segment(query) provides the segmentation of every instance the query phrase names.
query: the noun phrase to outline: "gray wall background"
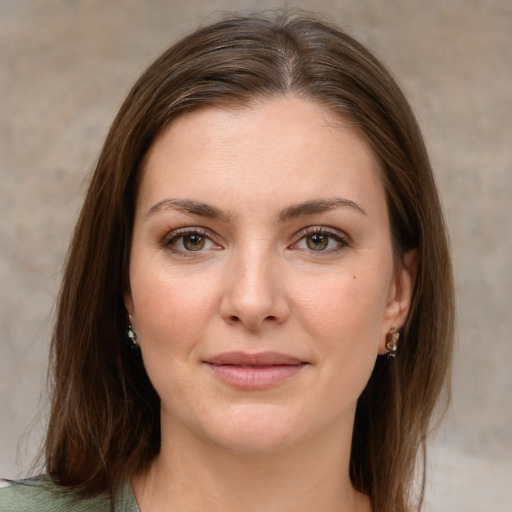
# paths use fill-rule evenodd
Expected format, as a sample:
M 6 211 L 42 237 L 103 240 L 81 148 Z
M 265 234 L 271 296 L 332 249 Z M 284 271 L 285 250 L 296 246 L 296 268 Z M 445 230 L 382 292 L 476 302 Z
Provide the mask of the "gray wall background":
M 87 180 L 109 126 L 128 89 L 148 63 L 179 36 L 218 11 L 283 7 L 313 8 L 328 14 L 381 56 L 400 79 L 421 122 L 431 152 L 451 232 L 458 297 L 458 328 L 452 409 L 434 444 L 426 511 L 510 512 L 512 500 L 512 339 L 512 228 L 512 0 L 394 0 L 238 1 L 232 0 L 144 1 L 0 0 L 0 476 L 16 477 L 25 473 L 39 443 L 45 416 L 44 379 L 54 300 L 70 234 L 79 209 Z

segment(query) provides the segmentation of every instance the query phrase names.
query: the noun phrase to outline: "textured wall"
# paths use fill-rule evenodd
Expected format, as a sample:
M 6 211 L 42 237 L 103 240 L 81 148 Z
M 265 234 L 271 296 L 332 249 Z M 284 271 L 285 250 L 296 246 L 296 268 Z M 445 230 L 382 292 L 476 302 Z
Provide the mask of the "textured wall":
M 446 510 L 472 512 L 509 510 L 512 499 L 512 376 L 509 363 L 512 358 L 511 321 L 512 257 L 512 147 L 510 134 L 512 125 L 512 3 L 508 0 L 317 0 L 314 8 L 327 13 L 376 51 L 392 68 L 408 93 L 428 140 L 448 218 L 454 251 L 459 307 L 453 407 L 436 445 L 437 461 L 432 464 L 428 511 Z M 225 0 L 145 1 L 0 0 L 0 263 L 0 475 L 16 476 L 28 467 L 36 446 L 44 413 L 44 375 L 53 303 L 69 236 L 81 202 L 85 182 L 112 119 L 130 85 L 147 64 L 176 37 L 219 10 L 292 6 L 308 7 L 309 2 L 240 2 Z M 37 412 L 40 416 L 26 429 Z

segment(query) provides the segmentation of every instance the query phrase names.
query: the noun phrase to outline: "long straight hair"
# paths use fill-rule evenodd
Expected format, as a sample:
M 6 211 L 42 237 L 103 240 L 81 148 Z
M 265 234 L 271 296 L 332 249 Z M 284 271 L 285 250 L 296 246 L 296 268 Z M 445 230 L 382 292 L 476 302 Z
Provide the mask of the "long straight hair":
M 427 152 L 412 111 L 398 85 L 382 64 L 364 47 L 340 29 L 311 16 L 283 14 L 273 18 L 234 16 L 195 31 L 171 47 L 148 68 L 132 89 L 116 117 L 99 158 L 71 244 L 61 288 L 51 353 L 52 403 L 45 452 L 48 473 L 61 485 L 78 488 L 90 494 L 114 493 L 122 481 L 147 468 L 160 449 L 160 401 L 147 376 L 139 352 L 131 350 L 125 339 L 127 323 L 122 294 L 129 288 L 128 271 L 136 193 L 142 160 L 155 138 L 178 117 L 204 106 L 244 106 L 263 98 L 290 94 L 316 102 L 352 126 L 370 145 L 380 162 L 396 259 L 412 247 L 418 250 L 419 266 L 410 312 L 403 330 L 397 359 L 378 358 L 372 375 L 357 404 L 349 472 L 354 486 L 370 496 L 374 512 L 402 512 L 421 505 L 424 477 L 417 494 L 411 492 L 418 465 L 425 464 L 425 444 L 436 403 L 448 385 L 454 318 L 452 273 L 443 216 Z

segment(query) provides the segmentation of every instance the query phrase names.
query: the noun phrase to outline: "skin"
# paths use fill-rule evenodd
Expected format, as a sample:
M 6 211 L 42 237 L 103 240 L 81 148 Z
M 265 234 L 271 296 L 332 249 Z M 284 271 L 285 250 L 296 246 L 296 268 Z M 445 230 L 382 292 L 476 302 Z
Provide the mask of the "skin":
M 348 473 L 351 439 L 356 403 L 369 378 L 378 354 L 386 354 L 385 339 L 390 330 L 404 325 L 414 284 L 415 254 L 407 253 L 399 263 L 393 259 L 386 200 L 377 159 L 355 131 L 314 103 L 292 96 L 257 102 L 244 109 L 204 108 L 177 119 L 153 144 L 145 160 L 136 207 L 130 267 L 130 288 L 125 300 L 149 376 L 161 399 L 162 451 L 147 472 L 134 479 L 134 489 L 142 511 L 237 510 L 370 511 L 369 498 L 353 490 Z M 305 363 L 297 373 L 262 389 L 241 388 L 222 381 L 205 360 L 230 350 L 253 354 L 271 351 L 289 355 Z

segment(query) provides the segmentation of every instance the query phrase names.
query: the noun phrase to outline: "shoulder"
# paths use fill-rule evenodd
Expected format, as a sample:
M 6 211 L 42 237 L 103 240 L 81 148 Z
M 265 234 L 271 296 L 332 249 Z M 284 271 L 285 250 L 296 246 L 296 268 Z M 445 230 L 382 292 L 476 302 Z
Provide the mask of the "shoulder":
M 60 487 L 47 478 L 38 478 L 12 482 L 8 485 L 0 489 L 0 512 L 109 512 L 111 508 L 110 501 L 104 496 L 89 498 L 71 490 Z

